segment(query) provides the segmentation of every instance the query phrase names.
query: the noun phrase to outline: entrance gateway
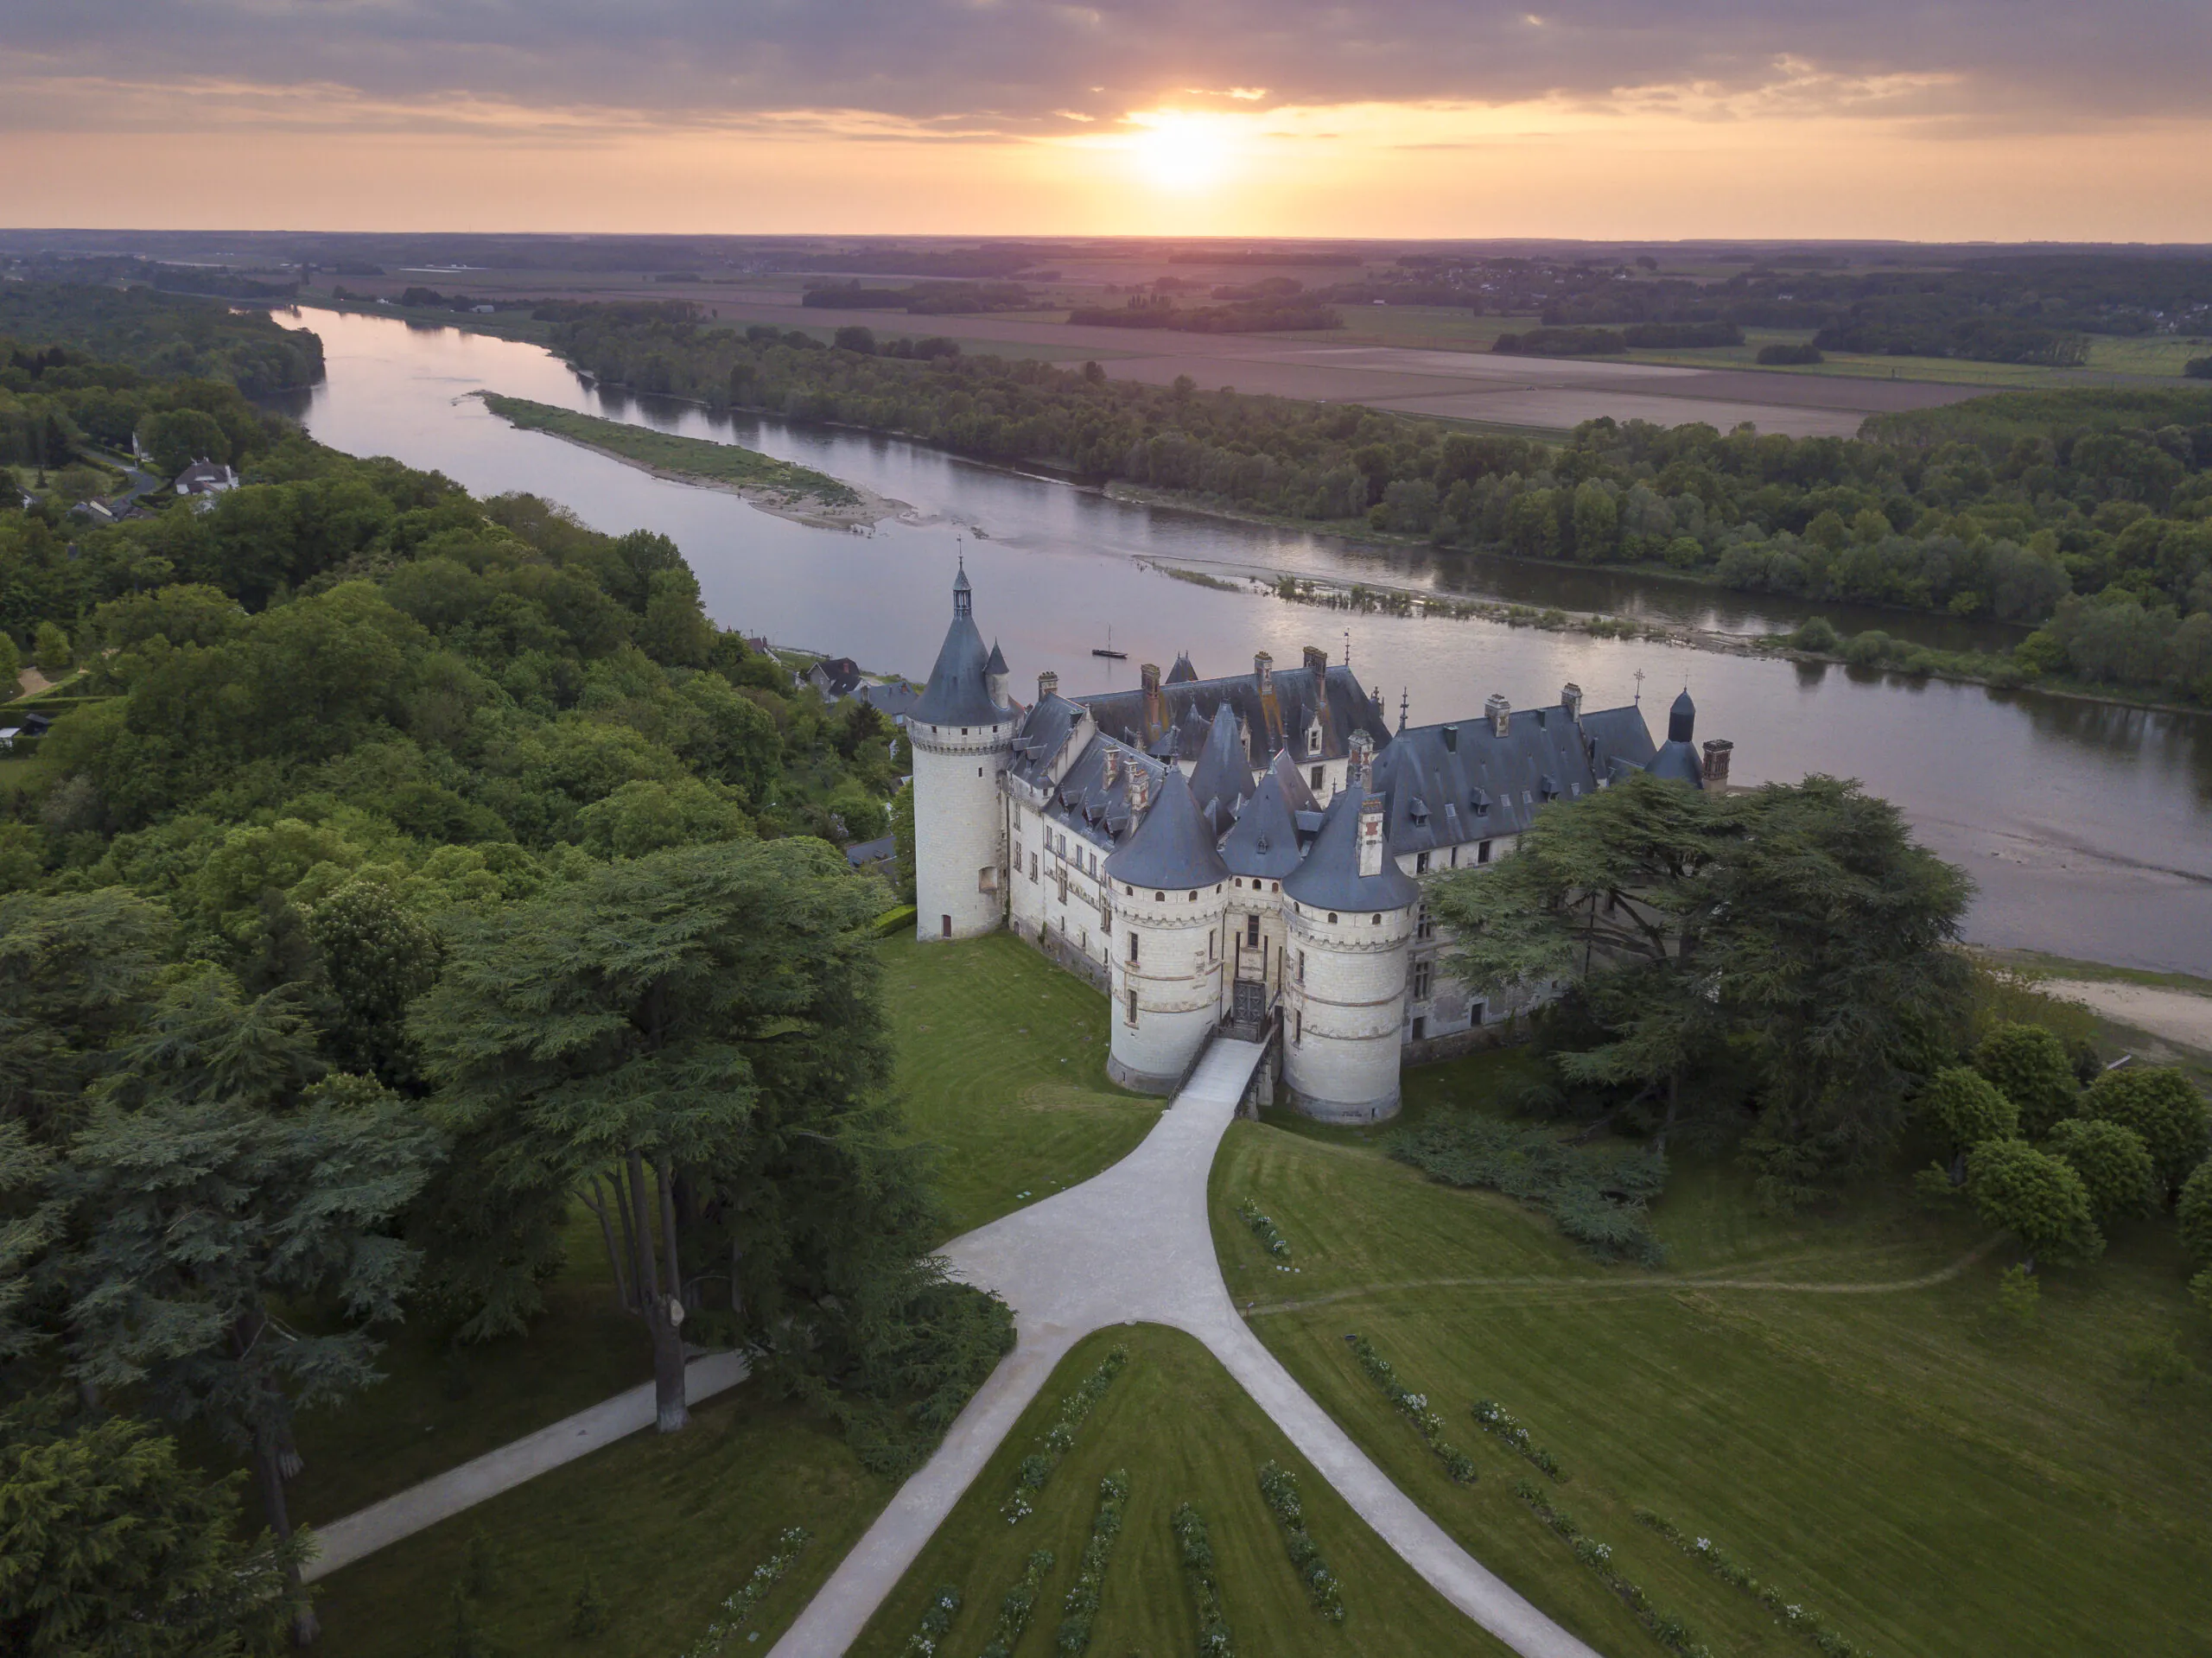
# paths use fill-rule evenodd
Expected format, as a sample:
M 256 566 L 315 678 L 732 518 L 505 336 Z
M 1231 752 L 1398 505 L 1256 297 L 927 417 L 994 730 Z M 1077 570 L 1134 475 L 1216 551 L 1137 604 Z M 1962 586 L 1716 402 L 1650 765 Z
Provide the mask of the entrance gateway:
M 1263 1020 L 1266 1012 L 1266 986 L 1259 981 L 1241 979 L 1234 981 L 1232 1014 L 1234 1022 L 1241 1026 L 1255 1026 Z

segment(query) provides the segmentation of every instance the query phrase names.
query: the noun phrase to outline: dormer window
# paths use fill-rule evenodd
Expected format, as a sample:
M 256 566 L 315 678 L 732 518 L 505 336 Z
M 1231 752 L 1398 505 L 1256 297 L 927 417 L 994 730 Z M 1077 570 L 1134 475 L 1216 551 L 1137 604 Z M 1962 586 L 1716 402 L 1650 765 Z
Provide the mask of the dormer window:
M 1306 750 L 1309 757 L 1315 756 L 1320 753 L 1322 736 L 1321 728 L 1317 721 L 1308 727 L 1306 734 Z

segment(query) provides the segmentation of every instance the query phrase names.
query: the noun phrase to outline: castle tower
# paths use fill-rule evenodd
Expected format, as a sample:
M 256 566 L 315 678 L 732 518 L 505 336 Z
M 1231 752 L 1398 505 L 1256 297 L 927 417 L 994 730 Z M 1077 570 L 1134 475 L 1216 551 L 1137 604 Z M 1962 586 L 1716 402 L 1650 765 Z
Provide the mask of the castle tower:
M 909 716 L 907 733 L 912 748 L 918 938 L 931 940 L 974 937 L 997 929 L 1004 916 L 1006 853 L 1000 778 L 1008 761 L 1014 721 L 1013 709 L 1001 702 L 1006 669 L 1003 657 L 985 646 L 972 617 L 972 591 L 963 565 L 953 587 L 953 618 L 925 689 Z
M 1282 883 L 1291 909 L 1285 949 L 1290 957 L 1285 988 L 1285 1080 L 1295 1109 L 1327 1121 L 1372 1121 L 1395 1116 L 1400 1106 L 1399 1071 L 1409 945 L 1421 891 L 1391 858 L 1383 837 L 1383 800 L 1354 780 L 1332 801 L 1306 860 Z
M 1660 746 L 1649 767 L 1650 774 L 1700 789 L 1703 788 L 1703 769 L 1694 739 L 1695 707 L 1686 687 L 1670 708 L 1667 740 Z
M 1220 1014 L 1223 964 L 1222 931 L 1230 873 L 1180 769 L 1166 765 L 1154 797 L 1131 838 L 1104 862 L 1114 934 L 1109 1074 L 1118 1084 L 1144 1093 L 1169 1094 Z M 1146 765 L 1132 756 L 1133 769 Z

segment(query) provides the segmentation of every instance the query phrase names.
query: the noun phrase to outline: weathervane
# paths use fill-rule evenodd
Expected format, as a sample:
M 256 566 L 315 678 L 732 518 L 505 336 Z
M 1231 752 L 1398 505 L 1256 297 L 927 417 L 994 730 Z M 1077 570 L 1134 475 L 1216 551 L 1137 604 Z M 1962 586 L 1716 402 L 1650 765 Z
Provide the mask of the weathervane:
M 1640 668 L 1635 670 L 1633 677 L 1636 683 L 1636 690 L 1632 704 L 1640 708 L 1641 686 L 1645 676 L 1644 671 Z

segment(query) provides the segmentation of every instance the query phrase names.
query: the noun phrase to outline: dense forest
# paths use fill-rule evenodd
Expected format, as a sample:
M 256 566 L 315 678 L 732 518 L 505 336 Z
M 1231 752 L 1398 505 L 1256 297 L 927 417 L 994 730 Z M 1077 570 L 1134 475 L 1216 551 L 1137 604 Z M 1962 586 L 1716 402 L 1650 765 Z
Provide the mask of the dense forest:
M 2212 391 L 2007 394 L 1878 425 L 1867 438 L 1802 438 L 1597 420 L 1556 445 L 1363 409 L 1109 379 L 1095 364 L 1068 371 L 1035 361 L 835 349 L 796 332 L 706 327 L 684 307 L 566 308 L 556 327 L 557 346 L 594 377 L 640 390 L 897 433 L 995 461 L 1038 463 L 1166 492 L 1199 505 L 1539 559 L 1643 567 L 1699 576 L 1732 588 L 2042 625 L 2008 669 L 2025 680 L 2053 676 L 2212 701 Z
M 403 1316 L 455 1344 L 501 1340 L 531 1324 L 572 1213 L 594 1215 L 616 1293 L 653 1357 L 664 1431 L 683 1425 L 683 1343 L 747 1347 L 758 1370 L 839 1417 L 868 1464 L 894 1473 L 925 1453 L 1012 1337 L 1003 1305 L 947 1282 L 925 1257 L 939 1232 L 927 1170 L 891 1102 L 875 933 L 896 895 L 825 842 L 882 834 L 900 765 L 891 727 L 857 702 L 834 708 L 703 615 L 693 573 L 664 537 L 600 535 L 535 498 L 474 499 L 442 476 L 331 452 L 211 380 L 130 384 L 137 371 L 71 355 L 69 398 L 122 391 L 204 417 L 248 481 L 211 503 L 179 500 L 112 527 L 67 522 L 56 505 L 0 516 L 5 654 L 28 643 L 59 684 L 31 703 L 53 726 L 0 764 L 0 1348 L 6 1465 L 53 1506 L 10 1522 L 51 1534 L 55 1589 L 98 1628 L 101 1604 L 148 1605 L 127 1577 L 141 1566 L 163 1585 L 162 1651 L 269 1650 L 287 1629 L 310 1634 L 287 1518 L 297 1412 L 343 1408 L 374 1384 L 379 1334 Z M 166 1435 L 182 1422 L 251 1470 L 268 1534 L 241 1541 L 235 1490 L 193 1467 Z M 168 1528 L 138 1550 L 85 1554 L 68 1541 L 117 1494 Z
M 203 378 L 227 382 L 250 395 L 315 384 L 323 378 L 322 341 L 309 330 L 283 327 L 265 311 L 244 310 L 136 286 L 127 291 L 85 284 L 13 283 L 0 286 L 0 337 L 97 353 L 97 383 L 111 386 L 126 381 L 117 370 L 130 369 L 149 379 Z M 0 370 L 0 385 L 17 393 L 30 389 Z M 43 389 L 72 389 L 66 374 Z

